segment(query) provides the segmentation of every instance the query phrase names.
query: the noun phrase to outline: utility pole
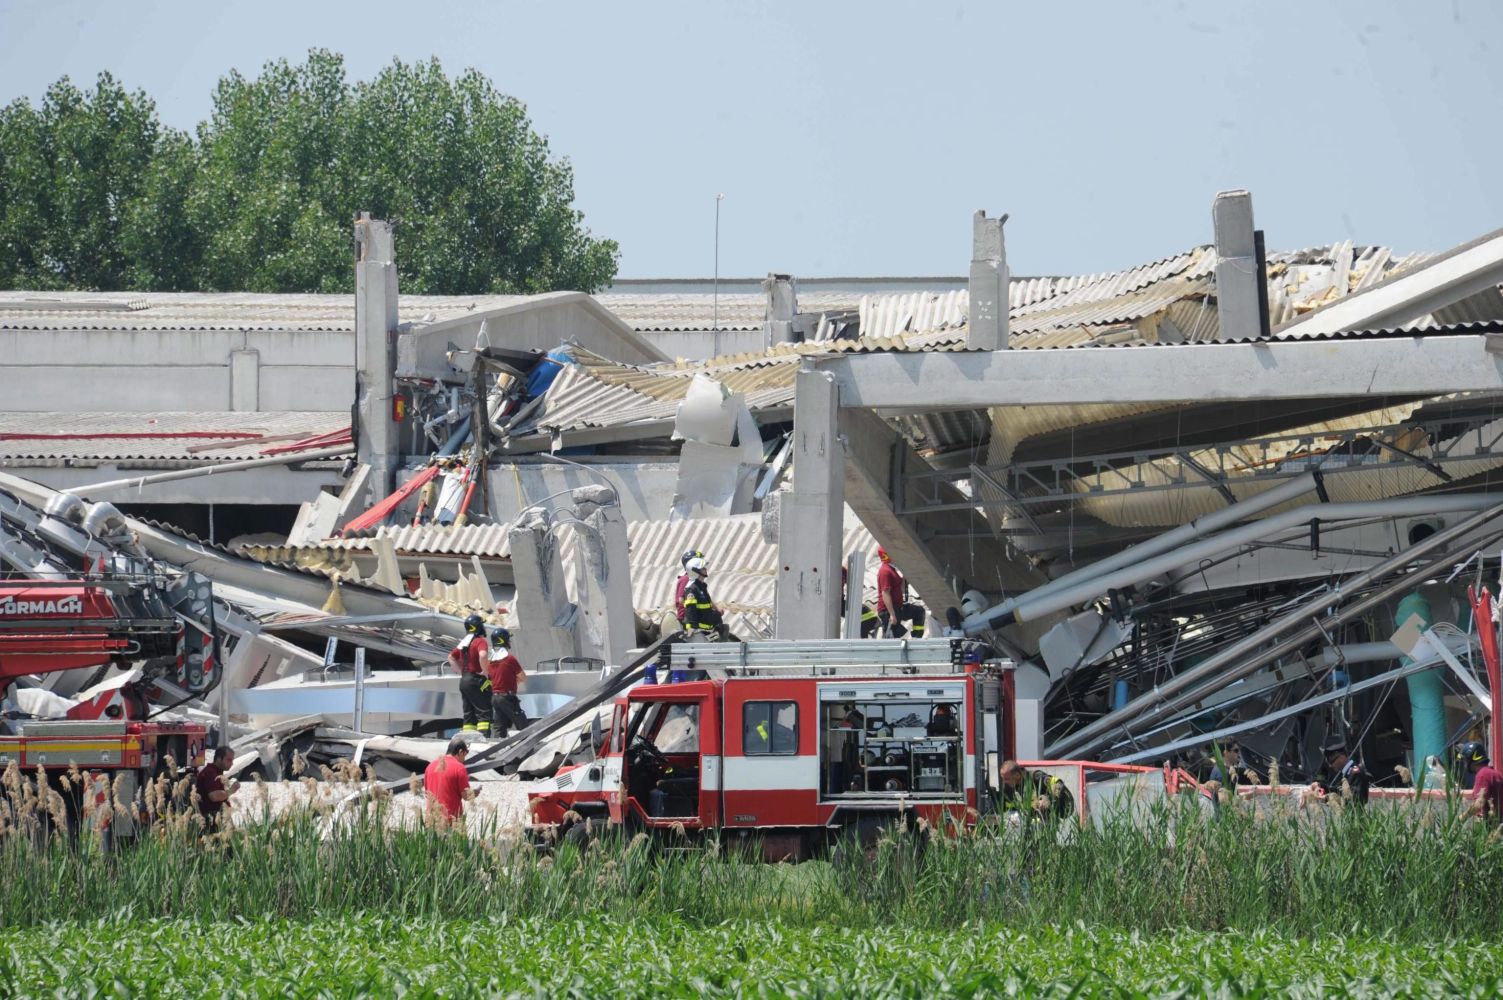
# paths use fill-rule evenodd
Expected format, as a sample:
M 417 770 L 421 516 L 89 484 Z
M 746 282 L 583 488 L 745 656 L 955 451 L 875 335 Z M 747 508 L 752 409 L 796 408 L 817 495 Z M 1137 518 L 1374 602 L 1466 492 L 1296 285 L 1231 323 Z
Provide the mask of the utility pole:
M 720 205 L 725 196 L 724 193 L 718 193 L 715 202 L 715 239 L 714 262 L 714 285 L 712 329 L 718 332 L 718 261 L 720 218 Z

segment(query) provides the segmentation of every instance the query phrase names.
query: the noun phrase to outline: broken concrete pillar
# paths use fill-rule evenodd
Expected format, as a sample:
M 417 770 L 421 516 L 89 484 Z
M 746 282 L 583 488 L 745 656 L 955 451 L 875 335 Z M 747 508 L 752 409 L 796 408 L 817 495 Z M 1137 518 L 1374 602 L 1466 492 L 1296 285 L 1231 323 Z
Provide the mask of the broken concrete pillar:
M 1003 228 L 1007 215 L 989 219 L 983 209 L 973 216 L 973 255 L 969 276 L 969 314 L 967 322 L 967 348 L 975 350 L 1000 350 L 1008 347 L 1009 333 L 1009 281 L 1005 255 Z
M 1242 190 L 1218 192 L 1213 203 L 1213 218 L 1216 254 L 1215 281 L 1220 338 L 1224 341 L 1243 341 L 1259 338 L 1262 328 L 1259 305 L 1261 277 L 1257 261 L 1255 229 L 1250 191 Z
M 625 662 L 628 651 L 635 646 L 636 634 L 626 521 L 618 502 L 612 497 L 611 504 L 598 506 L 585 520 L 594 531 L 594 538 L 585 532 L 580 539 L 585 570 L 577 602 L 580 609 L 579 626 L 576 630 L 579 655 L 601 659 L 608 664 L 618 665 Z M 602 487 L 588 487 L 597 491 Z
M 838 637 L 841 594 L 840 573 L 844 502 L 844 447 L 838 435 L 839 391 L 828 374 L 805 369 L 796 375 L 794 415 L 792 490 L 782 496 L 779 506 L 779 557 L 776 590 L 776 637 L 782 639 L 825 639 Z
M 762 287 L 767 296 L 766 316 L 764 330 L 766 343 L 769 347 L 777 344 L 791 342 L 796 339 L 794 318 L 798 315 L 796 281 L 791 275 L 770 273 L 762 283 Z
M 399 425 L 393 414 L 395 356 L 398 319 L 398 284 L 391 227 L 387 222 L 372 219 L 364 212 L 354 226 L 357 250 L 355 303 L 357 403 L 356 443 L 360 461 L 371 465 L 368 503 L 387 496 L 393 488 L 393 475 L 400 460 Z

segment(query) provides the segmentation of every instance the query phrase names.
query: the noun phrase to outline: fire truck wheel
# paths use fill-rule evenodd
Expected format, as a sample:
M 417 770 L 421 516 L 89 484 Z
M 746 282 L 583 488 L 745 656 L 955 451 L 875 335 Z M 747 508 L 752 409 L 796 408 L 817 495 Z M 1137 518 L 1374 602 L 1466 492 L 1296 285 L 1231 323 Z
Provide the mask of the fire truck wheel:
M 573 844 L 582 851 L 587 847 L 592 837 L 588 822 L 580 821 L 570 826 L 563 835 L 562 842 L 568 844 Z

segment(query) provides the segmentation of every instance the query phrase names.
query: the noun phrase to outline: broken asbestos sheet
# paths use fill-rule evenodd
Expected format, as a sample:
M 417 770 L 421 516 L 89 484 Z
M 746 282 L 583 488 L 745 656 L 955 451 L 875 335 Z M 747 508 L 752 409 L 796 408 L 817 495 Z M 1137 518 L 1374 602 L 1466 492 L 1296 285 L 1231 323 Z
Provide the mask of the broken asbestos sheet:
M 670 520 L 744 513 L 751 510 L 757 472 L 763 463 L 764 450 L 760 432 L 742 394 L 729 391 L 722 383 L 698 373 L 678 410 L 673 438 L 684 441 Z

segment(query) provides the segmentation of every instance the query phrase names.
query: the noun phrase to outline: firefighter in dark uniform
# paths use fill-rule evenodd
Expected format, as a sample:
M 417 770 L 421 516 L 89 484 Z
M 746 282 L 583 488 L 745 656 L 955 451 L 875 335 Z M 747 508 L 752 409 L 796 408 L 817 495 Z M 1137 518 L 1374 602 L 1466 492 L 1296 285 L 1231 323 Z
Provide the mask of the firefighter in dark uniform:
M 491 703 L 487 673 L 487 644 L 483 633 L 484 621 L 479 614 L 470 614 L 464 621 L 466 634 L 449 654 L 447 662 L 460 676 L 459 688 L 463 706 L 463 733 L 489 737 L 491 725 Z
M 1015 810 L 1025 815 L 1033 815 L 1043 818 L 1061 819 L 1071 816 L 1074 811 L 1073 795 L 1061 779 L 1040 771 L 1029 772 L 1015 760 L 1006 760 L 1000 765 L 999 776 L 1002 784 L 1000 805 L 1003 811 Z
M 1369 797 L 1370 779 L 1362 765 L 1350 754 L 1344 742 L 1335 742 L 1323 748 L 1326 765 L 1317 784 L 1328 795 L 1340 793 L 1344 795 L 1349 787 L 1351 799 L 1359 804 L 1366 804 Z
M 522 731 L 529 723 L 518 697 L 518 686 L 527 676 L 516 656 L 508 649 L 511 635 L 508 629 L 499 627 L 492 631 L 487 668 L 488 685 L 490 690 L 493 734 L 498 738 L 508 735 L 509 730 Z
M 686 565 L 691 579 L 684 591 L 685 629 L 692 636 L 715 638 L 721 637 L 724 631 L 723 617 L 711 599 L 707 584 L 707 566 L 703 558 L 695 557 Z

